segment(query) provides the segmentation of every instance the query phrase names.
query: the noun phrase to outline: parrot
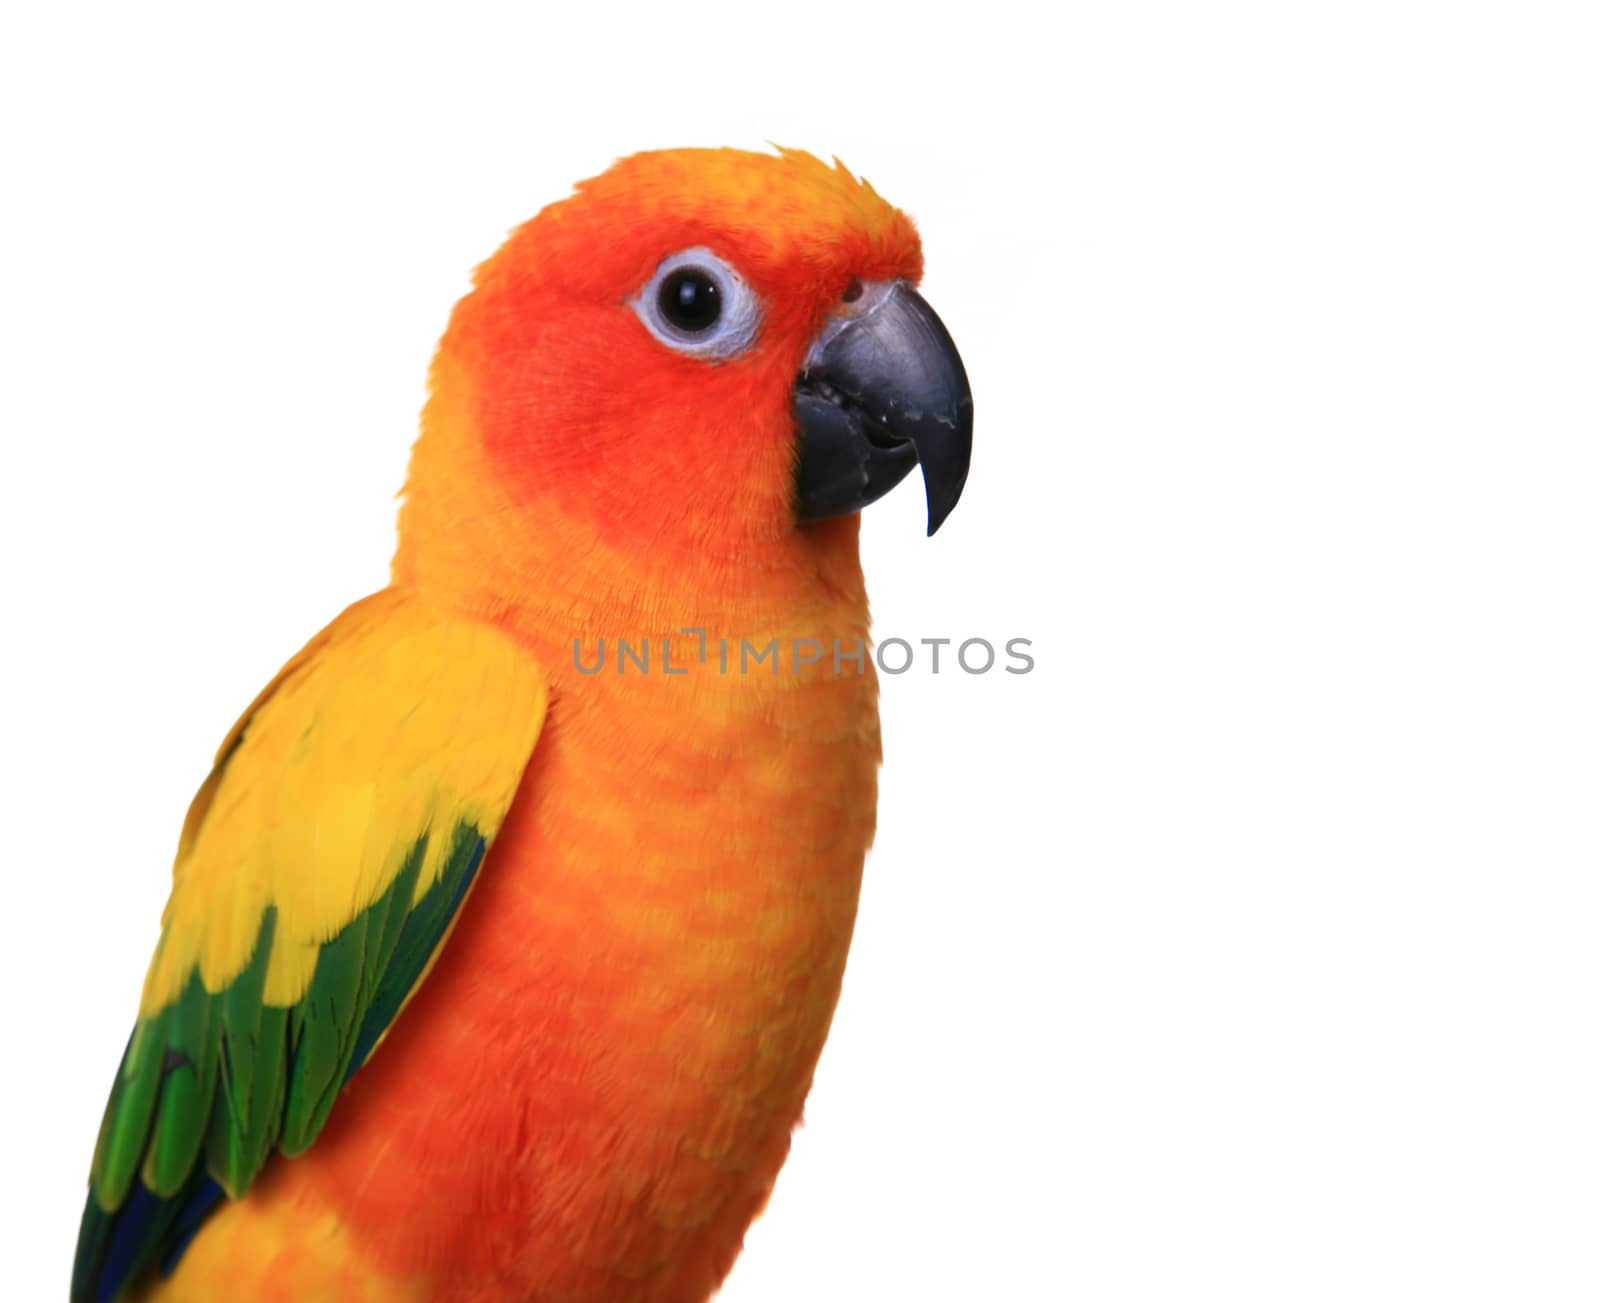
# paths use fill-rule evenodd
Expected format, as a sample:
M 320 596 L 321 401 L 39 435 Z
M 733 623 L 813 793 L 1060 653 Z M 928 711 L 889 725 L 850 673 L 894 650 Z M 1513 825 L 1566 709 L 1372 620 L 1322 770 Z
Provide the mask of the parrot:
M 919 291 L 923 250 L 912 220 L 839 162 L 778 147 L 664 149 L 626 156 L 519 225 L 475 272 L 437 347 L 403 490 L 389 586 L 351 605 L 288 661 L 228 732 L 181 828 L 161 930 L 97 1136 L 72 1271 L 73 1303 L 125 1300 L 701 1300 L 721 1287 L 783 1166 L 838 1002 L 875 820 L 882 737 L 860 548 L 860 512 L 921 466 L 931 535 L 961 498 L 972 454 L 973 394 L 951 335 Z

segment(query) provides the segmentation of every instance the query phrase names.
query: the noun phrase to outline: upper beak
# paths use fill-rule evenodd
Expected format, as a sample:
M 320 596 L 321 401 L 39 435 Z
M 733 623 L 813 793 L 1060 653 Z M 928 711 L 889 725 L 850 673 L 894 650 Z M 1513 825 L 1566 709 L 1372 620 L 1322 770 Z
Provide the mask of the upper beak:
M 802 523 L 854 512 L 883 496 L 920 462 L 927 496 L 929 536 L 944 522 L 961 496 L 970 463 L 973 422 L 972 398 L 965 371 L 952 339 L 930 306 L 904 280 L 870 285 L 860 300 L 831 319 L 812 347 L 793 391 L 801 435 L 797 482 L 797 515 Z

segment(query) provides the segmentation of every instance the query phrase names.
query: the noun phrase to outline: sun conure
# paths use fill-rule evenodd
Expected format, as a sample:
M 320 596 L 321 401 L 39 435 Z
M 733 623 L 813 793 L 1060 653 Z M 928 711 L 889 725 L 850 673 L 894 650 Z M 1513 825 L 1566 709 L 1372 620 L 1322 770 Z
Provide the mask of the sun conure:
M 725 1277 L 784 1160 L 837 1001 L 874 819 L 880 738 L 856 512 L 922 464 L 932 532 L 955 505 L 967 474 L 973 421 L 969 384 L 947 332 L 916 291 L 922 258 L 912 222 L 845 170 L 793 151 L 680 150 L 631 156 L 538 214 L 481 267 L 441 341 L 408 478 L 390 587 L 354 604 L 294 656 L 228 734 L 184 824 L 160 940 L 99 1133 L 73 1276 L 74 1300 L 703 1300 Z

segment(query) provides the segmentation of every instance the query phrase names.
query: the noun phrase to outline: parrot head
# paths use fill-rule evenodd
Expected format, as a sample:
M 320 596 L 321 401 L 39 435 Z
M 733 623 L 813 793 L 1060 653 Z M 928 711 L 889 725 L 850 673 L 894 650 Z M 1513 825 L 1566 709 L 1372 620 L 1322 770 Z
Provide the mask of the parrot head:
M 922 466 L 930 535 L 947 518 L 962 492 L 970 457 L 973 408 L 964 367 L 944 326 L 915 289 L 923 268 L 920 243 L 910 220 L 847 170 L 793 150 L 764 154 L 724 149 L 685 149 L 638 154 L 622 160 L 518 228 L 476 274 L 473 290 L 458 304 L 437 355 L 408 500 L 424 489 L 416 467 L 428 443 L 453 445 L 508 498 L 496 511 L 581 526 L 611 546 L 739 556 L 761 543 L 824 536 Z M 461 520 L 460 503 L 440 527 Z

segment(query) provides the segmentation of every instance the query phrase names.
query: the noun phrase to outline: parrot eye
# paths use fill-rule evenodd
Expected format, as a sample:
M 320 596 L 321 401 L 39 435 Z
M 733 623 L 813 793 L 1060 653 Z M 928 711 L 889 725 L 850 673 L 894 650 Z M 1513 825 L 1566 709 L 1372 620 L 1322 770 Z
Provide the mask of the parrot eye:
M 760 322 L 760 304 L 756 295 L 734 269 L 707 248 L 697 246 L 666 258 L 630 305 L 656 338 L 678 352 L 711 360 L 724 360 L 741 352 L 751 344 Z
M 686 332 L 698 333 L 713 326 L 721 313 L 720 287 L 712 275 L 699 267 L 680 267 L 663 281 L 658 296 L 661 315 L 674 326 Z

